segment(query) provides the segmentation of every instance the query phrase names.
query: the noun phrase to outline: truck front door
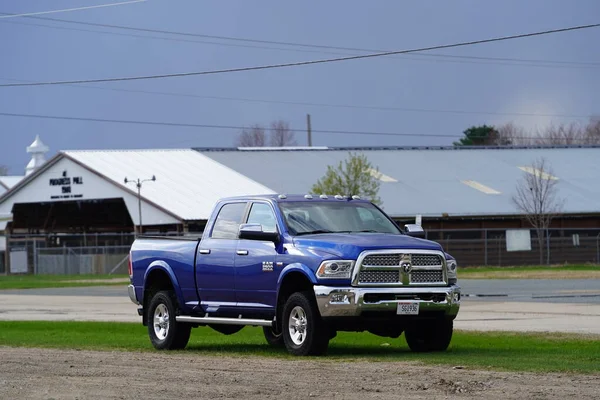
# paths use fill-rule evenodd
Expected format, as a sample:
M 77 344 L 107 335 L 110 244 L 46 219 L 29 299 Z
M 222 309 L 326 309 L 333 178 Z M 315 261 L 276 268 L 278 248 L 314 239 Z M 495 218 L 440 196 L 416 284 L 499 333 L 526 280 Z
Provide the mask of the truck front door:
M 281 245 L 276 245 L 270 241 L 239 239 L 235 259 L 235 270 L 236 296 L 238 307 L 249 308 L 257 310 L 264 309 L 271 309 L 275 307 L 276 299 L 277 281 L 282 268 L 278 263 Z M 254 201 L 251 206 L 246 223 L 258 223 L 262 225 L 264 231 L 277 231 L 277 224 L 273 208 L 269 202 Z

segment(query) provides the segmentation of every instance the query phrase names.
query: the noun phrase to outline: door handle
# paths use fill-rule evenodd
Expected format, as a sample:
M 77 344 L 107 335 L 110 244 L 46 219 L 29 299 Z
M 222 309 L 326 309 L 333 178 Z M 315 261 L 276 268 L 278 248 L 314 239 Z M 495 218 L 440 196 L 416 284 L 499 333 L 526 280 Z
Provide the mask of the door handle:
M 248 250 L 237 250 L 237 255 L 248 255 Z
M 199 252 L 201 254 L 210 254 L 211 250 L 209 249 L 200 249 Z

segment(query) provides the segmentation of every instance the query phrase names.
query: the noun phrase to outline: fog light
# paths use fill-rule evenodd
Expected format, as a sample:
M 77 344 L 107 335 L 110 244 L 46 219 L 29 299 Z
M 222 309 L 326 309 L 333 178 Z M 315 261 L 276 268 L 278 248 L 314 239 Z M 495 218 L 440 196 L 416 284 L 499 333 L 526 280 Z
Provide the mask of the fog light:
M 340 293 L 336 293 L 332 294 L 330 299 L 330 303 L 349 303 L 348 297 L 346 294 Z

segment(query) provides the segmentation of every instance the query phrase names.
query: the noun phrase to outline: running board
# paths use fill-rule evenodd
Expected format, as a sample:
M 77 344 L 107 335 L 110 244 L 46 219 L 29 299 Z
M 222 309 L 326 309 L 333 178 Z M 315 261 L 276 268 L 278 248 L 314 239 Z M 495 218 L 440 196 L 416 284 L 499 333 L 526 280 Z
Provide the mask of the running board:
M 272 326 L 273 321 L 269 320 L 255 319 L 229 318 L 213 317 L 203 317 L 181 316 L 176 316 L 176 321 L 179 322 L 191 323 L 212 324 L 234 325 L 257 326 Z

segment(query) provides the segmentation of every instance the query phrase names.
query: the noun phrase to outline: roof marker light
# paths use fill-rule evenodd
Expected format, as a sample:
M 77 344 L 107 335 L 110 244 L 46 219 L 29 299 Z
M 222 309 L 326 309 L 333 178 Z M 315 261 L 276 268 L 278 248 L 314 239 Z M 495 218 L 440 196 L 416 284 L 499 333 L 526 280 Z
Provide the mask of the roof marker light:
M 344 198 L 343 196 L 338 194 L 339 195 L 335 195 L 335 198 L 339 200 L 345 199 Z
M 357 195 L 354 195 L 353 194 L 352 199 L 356 200 L 360 200 L 361 198 L 361 197 Z
M 311 194 L 307 194 L 303 197 L 306 199 L 313 199 L 313 196 Z
M 322 199 L 328 199 L 328 196 L 324 194 L 321 194 L 319 197 Z
M 284 194 L 281 194 L 277 197 L 280 199 L 285 199 L 288 197 Z

